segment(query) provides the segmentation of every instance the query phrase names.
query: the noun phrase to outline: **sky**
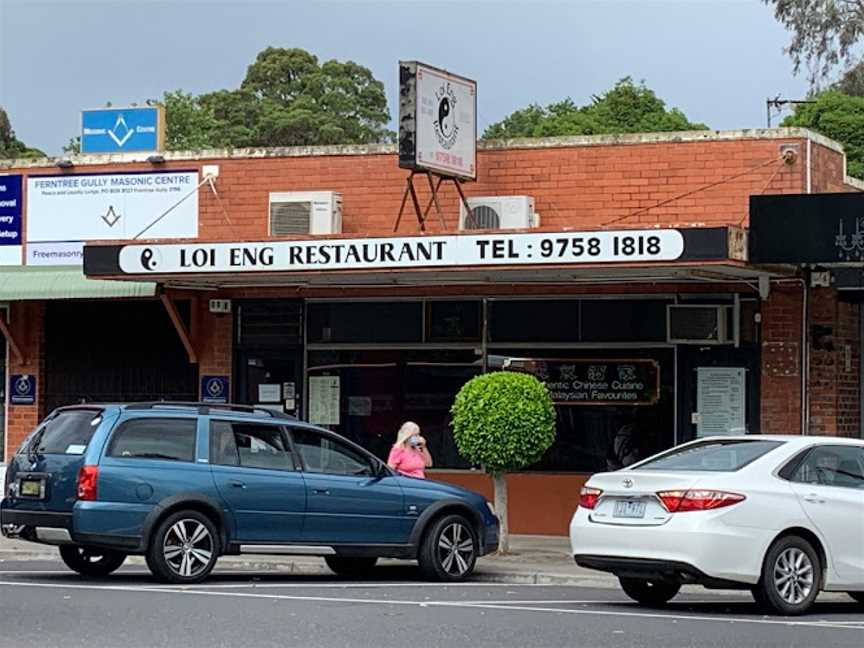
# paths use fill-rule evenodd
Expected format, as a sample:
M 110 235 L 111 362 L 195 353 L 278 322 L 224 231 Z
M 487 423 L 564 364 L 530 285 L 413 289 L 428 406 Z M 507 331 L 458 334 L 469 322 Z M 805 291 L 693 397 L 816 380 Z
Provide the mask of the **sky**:
M 794 76 L 792 63 L 782 51 L 790 37 L 761 0 L 523 0 L 519 2 L 484 0 L 441 1 L 305 0 L 90 0 L 0 0 L 0 104 L 7 110 L 18 138 L 52 155 L 80 131 L 80 109 L 140 103 L 177 88 L 194 93 L 237 88 L 257 53 L 268 46 L 305 48 L 322 59 L 353 60 L 368 67 L 385 84 L 391 116 L 397 116 L 398 60 L 419 60 L 478 81 L 478 131 L 529 103 L 547 104 L 568 97 L 582 105 L 626 75 L 644 81 L 669 105 L 682 109 L 689 119 L 719 130 L 766 126 L 765 97 L 803 98 L 807 91 L 806 75 Z

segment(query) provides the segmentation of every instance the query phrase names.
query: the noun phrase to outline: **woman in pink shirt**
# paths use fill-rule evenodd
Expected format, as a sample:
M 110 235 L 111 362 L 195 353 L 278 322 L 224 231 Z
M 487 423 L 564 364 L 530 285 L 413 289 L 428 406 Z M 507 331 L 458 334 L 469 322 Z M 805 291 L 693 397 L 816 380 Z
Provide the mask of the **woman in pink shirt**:
M 397 439 L 389 454 L 387 465 L 403 475 L 418 478 L 425 478 L 425 469 L 432 466 L 432 458 L 426 446 L 426 441 L 420 434 L 420 428 L 416 423 L 408 421 L 402 425 L 397 435 Z

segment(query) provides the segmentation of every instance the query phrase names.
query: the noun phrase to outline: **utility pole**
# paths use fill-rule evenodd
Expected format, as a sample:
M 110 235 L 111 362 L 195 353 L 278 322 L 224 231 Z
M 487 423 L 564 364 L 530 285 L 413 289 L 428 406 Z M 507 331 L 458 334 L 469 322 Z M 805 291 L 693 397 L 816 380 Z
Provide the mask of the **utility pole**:
M 782 111 L 785 106 L 795 106 L 803 104 L 812 104 L 817 102 L 814 100 L 802 100 L 782 99 L 779 93 L 774 99 L 768 98 L 766 100 L 766 114 L 767 128 L 772 128 L 772 109 L 776 110 L 778 116 Z

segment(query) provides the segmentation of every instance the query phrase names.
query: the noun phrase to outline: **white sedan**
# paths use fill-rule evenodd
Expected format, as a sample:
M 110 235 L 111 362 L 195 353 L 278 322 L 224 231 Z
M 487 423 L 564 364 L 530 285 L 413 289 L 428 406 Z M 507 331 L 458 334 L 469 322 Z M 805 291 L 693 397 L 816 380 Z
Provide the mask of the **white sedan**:
M 627 595 L 644 605 L 662 605 L 674 597 L 683 584 L 697 584 L 716 589 L 750 589 L 758 604 L 784 615 L 804 614 L 821 591 L 844 591 L 864 605 L 864 441 L 829 437 L 751 435 L 700 439 L 675 448 L 618 471 L 593 475 L 581 491 L 579 506 L 569 527 L 573 558 L 580 566 L 615 573 Z

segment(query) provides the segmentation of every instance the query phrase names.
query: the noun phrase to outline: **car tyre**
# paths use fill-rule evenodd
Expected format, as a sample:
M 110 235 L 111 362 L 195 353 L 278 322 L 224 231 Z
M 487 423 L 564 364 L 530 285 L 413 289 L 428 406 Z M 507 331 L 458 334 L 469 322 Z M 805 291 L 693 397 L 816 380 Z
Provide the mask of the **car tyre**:
M 61 559 L 72 570 L 84 576 L 93 577 L 105 577 L 117 570 L 125 562 L 126 554 L 112 550 L 92 548 L 75 545 L 61 545 L 59 549 Z
M 859 604 L 864 605 L 864 590 L 859 592 L 847 592 L 849 596 L 859 603 Z
M 201 582 L 209 575 L 216 563 L 220 549 L 218 530 L 211 520 L 205 515 L 197 511 L 185 510 L 168 515 L 157 527 L 151 538 L 146 557 L 148 567 L 156 578 L 164 583 L 185 584 Z
M 620 577 L 619 582 L 625 594 L 642 605 L 655 607 L 664 605 L 677 595 L 680 589 L 680 584 L 662 581 Z
M 360 578 L 368 576 L 371 574 L 377 562 L 377 557 L 356 557 L 326 556 L 325 561 L 329 569 L 339 576 L 350 578 Z
M 821 590 L 822 580 L 822 569 L 820 559 L 812 544 L 802 537 L 793 535 L 781 538 L 770 547 L 764 561 L 760 580 L 754 591 L 754 598 L 759 605 L 781 615 L 791 616 L 803 614 L 810 608 Z
M 428 529 L 422 541 L 418 555 L 418 561 L 423 575 L 430 580 L 442 582 L 456 582 L 464 580 L 473 572 L 478 554 L 478 545 L 477 535 L 471 523 L 460 514 L 450 514 L 435 520 Z

